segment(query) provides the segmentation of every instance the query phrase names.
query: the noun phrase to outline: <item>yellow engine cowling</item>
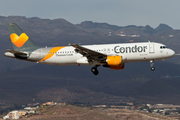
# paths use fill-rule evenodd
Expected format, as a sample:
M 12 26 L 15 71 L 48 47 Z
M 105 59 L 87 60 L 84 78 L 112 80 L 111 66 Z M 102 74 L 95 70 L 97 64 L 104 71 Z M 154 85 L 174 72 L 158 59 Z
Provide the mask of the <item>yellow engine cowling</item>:
M 107 56 L 107 60 L 106 61 L 108 65 L 110 68 L 111 69 L 117 70 L 124 69 L 124 64 L 122 62 L 122 56 Z
M 122 56 L 107 56 L 107 60 L 106 61 L 109 66 L 116 66 L 121 65 L 122 61 Z

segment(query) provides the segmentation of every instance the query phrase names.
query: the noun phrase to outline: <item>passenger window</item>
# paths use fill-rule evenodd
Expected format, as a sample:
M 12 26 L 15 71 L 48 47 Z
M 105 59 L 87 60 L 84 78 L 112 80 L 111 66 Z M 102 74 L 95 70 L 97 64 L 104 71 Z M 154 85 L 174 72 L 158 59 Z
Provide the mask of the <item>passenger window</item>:
M 160 49 L 166 49 L 168 47 L 164 46 L 160 46 Z

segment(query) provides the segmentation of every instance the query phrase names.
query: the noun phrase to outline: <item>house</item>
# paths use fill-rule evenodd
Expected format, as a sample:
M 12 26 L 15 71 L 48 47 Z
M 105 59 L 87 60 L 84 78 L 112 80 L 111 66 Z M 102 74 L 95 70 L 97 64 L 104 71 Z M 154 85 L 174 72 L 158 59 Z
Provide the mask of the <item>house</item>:
M 4 115 L 3 119 L 19 119 L 19 112 L 17 111 L 14 111 L 10 112 L 5 116 Z
M 132 109 L 137 109 L 139 107 L 137 106 L 132 106 Z
M 28 113 L 26 111 L 19 111 L 19 116 L 24 116 Z
M 43 103 L 43 105 L 52 105 L 54 103 L 52 102 L 45 102 L 47 103 Z

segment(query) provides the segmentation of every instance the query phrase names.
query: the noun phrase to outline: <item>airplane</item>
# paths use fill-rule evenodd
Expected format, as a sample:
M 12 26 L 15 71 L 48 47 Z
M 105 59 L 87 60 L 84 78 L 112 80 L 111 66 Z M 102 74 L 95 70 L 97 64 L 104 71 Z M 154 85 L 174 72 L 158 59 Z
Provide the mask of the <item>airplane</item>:
M 153 42 L 147 41 L 149 42 L 129 43 L 108 44 L 94 45 L 86 45 L 70 44 L 67 46 L 50 47 L 46 47 L 42 48 L 33 43 L 33 42 L 19 27 L 16 23 L 7 23 L 7 26 L 10 34 L 10 38 L 13 45 L 14 50 L 9 50 L 11 49 L 5 50 L 8 51 L 4 53 L 5 56 L 22 60 L 24 60 L 38 63 L 56 65 L 93 65 L 92 69 L 91 70 L 94 75 L 98 75 L 99 71 L 98 72 L 97 67 L 101 66 L 111 68 L 109 69 L 119 70 L 124 69 L 124 64 L 129 62 L 133 62 L 150 61 L 151 70 L 154 71 L 155 69 L 154 65 L 154 61 L 166 59 L 174 56 L 175 52 L 171 49 L 166 47 L 164 44 Z

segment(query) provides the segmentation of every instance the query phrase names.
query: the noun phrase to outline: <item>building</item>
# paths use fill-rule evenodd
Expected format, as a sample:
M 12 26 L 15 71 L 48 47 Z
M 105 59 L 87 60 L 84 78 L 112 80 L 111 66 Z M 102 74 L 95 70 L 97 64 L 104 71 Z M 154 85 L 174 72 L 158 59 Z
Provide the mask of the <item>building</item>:
M 43 103 L 43 105 L 53 105 L 53 102 L 45 102 L 47 103 Z
M 10 112 L 5 116 L 4 115 L 3 119 L 19 119 L 19 112 L 17 111 L 14 111 Z
M 19 111 L 19 116 L 24 116 L 28 113 L 26 111 Z

